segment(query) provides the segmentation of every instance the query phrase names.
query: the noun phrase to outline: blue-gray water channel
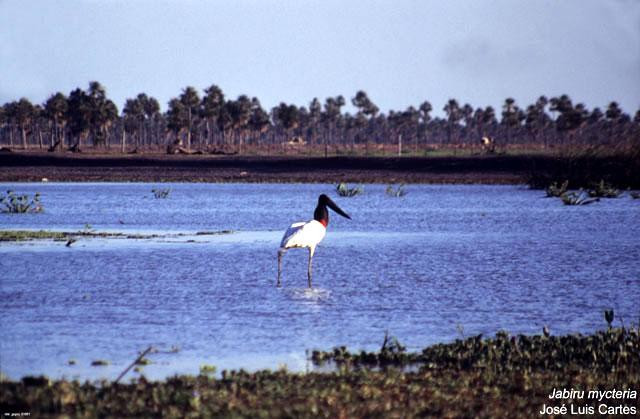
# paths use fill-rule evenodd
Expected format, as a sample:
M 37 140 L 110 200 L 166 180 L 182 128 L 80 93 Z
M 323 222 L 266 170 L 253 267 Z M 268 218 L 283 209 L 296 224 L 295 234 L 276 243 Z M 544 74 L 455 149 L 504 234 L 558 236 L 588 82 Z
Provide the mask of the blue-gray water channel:
M 334 185 L 290 184 L 3 183 L 0 189 L 41 195 L 44 213 L 23 215 L 0 214 L 0 229 L 86 230 L 131 233 L 185 233 L 193 236 L 162 236 L 148 239 L 82 238 L 68 248 L 64 242 L 38 241 L 0 244 L 0 371 L 13 379 L 33 374 L 82 379 L 114 378 L 148 345 L 170 353 L 154 353 L 141 373 L 155 379 L 179 373 L 196 374 L 204 363 L 221 369 L 311 369 L 305 351 L 344 345 L 353 350 L 378 350 L 387 331 L 411 350 L 480 333 L 491 336 L 501 329 L 513 333 L 538 334 L 546 324 L 553 334 L 590 333 L 606 327 L 602 310 L 614 308 L 617 323 L 637 324 L 640 318 L 640 201 L 626 196 L 574 208 L 523 186 L 451 185 L 407 185 L 404 198 L 387 197 L 384 185 L 365 185 L 363 196 L 337 198 Z M 320 193 L 326 193 L 353 218 L 349 221 L 332 212 L 327 234 L 314 256 L 314 287 L 307 290 L 307 250 L 293 249 L 284 256 L 282 287 L 276 288 L 276 253 L 283 233 L 291 222 L 310 220 Z M 154 187 L 172 189 L 167 199 L 156 199 L 151 192 Z M 230 234 L 204 236 L 195 232 L 233 230 Z M 108 360 L 107 367 L 90 367 L 93 360 Z

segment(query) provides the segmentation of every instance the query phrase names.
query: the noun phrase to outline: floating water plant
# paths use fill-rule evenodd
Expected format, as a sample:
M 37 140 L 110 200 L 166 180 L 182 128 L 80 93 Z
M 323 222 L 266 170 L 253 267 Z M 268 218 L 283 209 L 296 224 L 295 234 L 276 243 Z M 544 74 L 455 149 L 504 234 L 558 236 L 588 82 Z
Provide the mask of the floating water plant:
M 364 191 L 364 187 L 361 185 L 356 187 L 350 188 L 349 188 L 347 184 L 341 182 L 336 186 L 336 190 L 339 196 L 344 197 L 351 197 L 362 194 Z
M 620 190 L 616 189 L 610 184 L 604 182 L 602 179 L 600 182 L 594 185 L 593 189 L 588 190 L 589 196 L 593 197 L 604 198 L 617 198 L 621 194 Z
M 599 198 L 590 198 L 588 194 L 582 190 L 576 191 L 568 192 L 564 193 L 561 197 L 562 201 L 565 205 L 586 205 L 595 202 L 599 201 Z
M 170 194 L 171 190 L 170 188 L 164 189 L 158 189 L 154 188 L 153 190 L 152 188 L 152 194 L 153 192 L 155 198 L 158 199 L 164 199 L 168 198 L 169 194 Z
M 553 182 L 548 188 L 547 186 L 546 193 L 547 197 L 560 197 L 565 193 L 567 192 L 568 188 L 569 181 L 567 180 L 564 182 L 559 186 L 558 186 L 557 182 Z
M 640 335 L 638 329 L 615 328 L 590 335 L 534 336 L 500 334 L 485 340 L 481 335 L 450 343 L 430 346 L 418 353 L 403 353 L 405 360 L 415 359 L 421 361 L 417 368 L 378 368 L 379 353 L 351 353 L 340 347 L 335 352 L 355 366 L 357 361 L 374 360 L 368 363 L 362 362 L 355 368 L 344 367 L 334 371 L 298 373 L 283 370 L 271 371 L 222 371 L 220 378 L 205 375 L 191 376 L 174 376 L 158 381 L 139 377 L 128 383 L 105 381 L 97 383 L 63 380 L 50 380 L 45 377 L 26 377 L 21 380 L 0 382 L 0 405 L 8 412 L 29 411 L 32 416 L 97 417 L 380 417 L 499 417 L 536 416 L 544 403 L 549 404 L 549 393 L 554 389 L 595 390 L 601 395 L 616 388 L 618 399 L 607 399 L 607 404 L 637 409 L 638 391 L 640 387 Z M 334 352 L 324 353 L 331 359 Z
M 199 370 L 201 375 L 214 375 L 218 369 L 213 365 L 204 364 L 200 366 L 200 370 Z
M 400 184 L 396 189 L 393 185 L 388 185 L 385 191 L 385 192 L 388 196 L 397 197 L 402 197 L 407 194 L 404 188 L 404 184 Z
M 32 199 L 27 194 L 23 195 L 18 195 L 12 190 L 8 190 L 5 195 L 0 196 L 0 202 L 3 206 L 0 211 L 6 213 L 38 213 L 43 211 L 43 207 L 40 201 L 40 194 L 36 192 Z

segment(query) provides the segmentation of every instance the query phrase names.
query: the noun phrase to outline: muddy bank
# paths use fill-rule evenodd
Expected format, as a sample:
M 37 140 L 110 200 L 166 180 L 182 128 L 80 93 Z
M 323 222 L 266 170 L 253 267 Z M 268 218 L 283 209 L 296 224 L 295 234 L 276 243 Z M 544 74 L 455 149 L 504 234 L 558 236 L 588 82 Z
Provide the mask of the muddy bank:
M 553 182 L 569 181 L 570 188 L 589 187 L 603 179 L 619 188 L 640 189 L 640 154 L 633 152 L 613 154 L 579 153 L 561 155 L 553 154 L 523 154 L 519 155 L 499 154 L 461 156 L 399 157 L 373 157 L 351 156 L 328 157 L 181 155 L 151 154 L 122 155 L 118 154 L 88 154 L 25 152 L 2 152 L 0 156 L 0 182 L 40 181 L 44 178 L 50 181 L 75 182 L 113 181 L 122 182 L 240 182 L 263 183 L 336 183 L 341 182 L 374 183 L 525 184 L 537 188 L 545 188 Z
M 319 158 L 289 157 L 188 156 L 148 155 L 86 155 L 12 152 L 0 154 L 0 181 L 41 181 L 44 177 L 50 181 L 126 181 L 159 182 L 274 182 L 334 183 L 339 181 L 367 183 L 470 183 L 509 184 L 524 182 L 528 171 L 532 165 L 530 157 L 514 156 L 498 156 L 402 158 L 374 157 L 341 157 Z

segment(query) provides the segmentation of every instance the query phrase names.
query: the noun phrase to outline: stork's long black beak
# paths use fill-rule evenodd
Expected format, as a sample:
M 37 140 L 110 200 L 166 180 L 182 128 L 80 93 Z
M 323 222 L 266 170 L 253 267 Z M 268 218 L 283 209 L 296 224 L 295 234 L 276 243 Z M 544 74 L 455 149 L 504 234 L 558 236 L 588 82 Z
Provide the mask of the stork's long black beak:
M 326 199 L 326 203 L 328 207 L 332 209 L 333 211 L 346 218 L 351 219 L 351 217 L 335 204 L 331 199 L 327 197 Z

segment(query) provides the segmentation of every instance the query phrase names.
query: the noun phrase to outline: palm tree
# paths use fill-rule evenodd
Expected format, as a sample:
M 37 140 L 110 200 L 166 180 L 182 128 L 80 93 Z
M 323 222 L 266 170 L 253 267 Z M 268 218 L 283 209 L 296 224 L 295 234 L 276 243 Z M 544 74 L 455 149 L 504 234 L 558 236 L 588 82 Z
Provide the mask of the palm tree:
M 127 99 L 123 109 L 123 122 L 124 124 L 121 145 L 121 150 L 124 154 L 126 150 L 126 133 L 129 132 L 131 133 L 136 132 L 137 136 L 136 144 L 140 144 L 140 139 L 142 131 L 142 126 L 145 116 L 144 106 L 140 99 L 140 94 L 139 97 Z
M 210 144 L 212 143 L 213 126 L 215 125 L 225 103 L 224 93 L 217 85 L 213 84 L 204 90 L 205 95 L 202 99 L 201 107 L 202 111 L 202 115 L 206 122 L 207 143 Z
M 167 128 L 171 131 L 175 133 L 176 139 L 177 142 L 182 143 L 181 132 L 189 125 L 188 120 L 188 113 L 185 106 L 181 100 L 177 98 L 172 98 L 169 102 L 166 114 L 167 122 Z
M 248 125 L 252 109 L 252 101 L 245 95 L 240 95 L 235 101 L 233 100 L 227 101 L 224 106 L 227 119 L 233 131 L 234 137 L 237 132 L 238 134 L 238 152 L 242 153 L 243 138 L 244 132 Z
M 288 105 L 284 103 L 280 103 L 278 107 L 274 108 L 273 114 L 275 119 L 279 124 L 283 128 L 284 128 L 287 134 L 287 139 L 289 138 L 291 131 L 299 126 L 300 118 L 300 113 L 298 108 L 294 105 Z
M 249 119 L 248 124 L 249 129 L 257 136 L 267 131 L 270 125 L 270 120 L 269 115 L 262 107 L 259 100 L 255 96 L 251 101 L 251 111 Z
M 75 140 L 75 142 L 70 148 L 74 151 L 79 151 L 82 147 L 82 143 L 88 133 L 91 126 L 91 106 L 89 97 L 82 89 L 77 88 L 70 92 L 68 100 L 67 116 L 66 117 L 69 122 L 70 133 Z
M 44 105 L 44 110 L 45 116 L 52 122 L 52 132 L 50 148 L 51 151 L 55 151 L 59 146 L 64 147 L 64 136 L 63 132 L 66 122 L 66 118 L 68 107 L 68 102 L 66 96 L 58 91 L 57 93 L 49 97 L 49 98 Z
M 320 102 L 317 98 L 313 98 L 309 105 L 309 126 L 311 143 L 317 144 L 318 127 L 322 117 L 322 106 Z
M 420 131 L 419 136 L 424 138 L 424 143 L 426 144 L 428 140 L 428 127 L 432 119 L 430 114 L 432 110 L 432 106 L 429 101 L 425 101 L 418 107 L 420 125 L 419 126 Z
M 328 141 L 334 141 L 335 130 L 337 125 L 340 123 L 341 115 L 341 109 L 345 104 L 344 96 L 340 95 L 339 96 L 326 98 L 324 106 L 324 112 L 321 118 L 322 122 L 328 127 L 328 134 L 330 135 L 324 137 L 325 153 L 325 157 L 328 157 Z
M 186 113 L 187 142 L 187 150 L 191 150 L 192 132 L 195 118 L 200 114 L 200 106 L 201 102 L 198 94 L 195 88 L 189 86 L 185 88 L 180 96 L 180 101 Z
M 454 138 L 453 133 L 454 129 L 458 124 L 462 117 L 462 113 L 458 103 L 455 99 L 449 99 L 449 100 L 442 110 L 447 114 L 448 125 L 447 134 L 448 142 L 450 146 L 454 144 Z M 455 148 L 454 151 L 455 154 Z
M 108 134 L 108 129 L 113 122 L 117 119 L 118 113 L 116 105 L 106 97 L 106 90 L 98 81 L 91 81 L 86 96 L 88 100 L 90 111 L 90 128 L 93 135 L 94 146 L 100 144 L 105 145 Z
M 36 115 L 36 110 L 31 102 L 25 98 L 21 98 L 19 101 L 11 103 L 9 107 L 9 115 L 15 122 L 20 129 L 22 141 L 22 145 L 24 149 L 28 149 L 27 136 L 29 127 Z
M 366 127 L 371 119 L 375 117 L 379 110 L 379 109 L 369 98 L 366 92 L 359 90 L 350 102 L 358 109 L 354 122 L 359 131 Z M 367 135 L 366 143 L 368 147 L 369 140 Z M 352 149 L 353 147 L 353 141 L 352 143 Z
M 507 134 L 507 143 L 511 144 L 511 138 L 512 130 L 519 127 L 521 123 L 526 117 L 523 111 L 515 104 L 515 100 L 512 98 L 506 98 L 503 107 L 501 124 L 505 126 Z

